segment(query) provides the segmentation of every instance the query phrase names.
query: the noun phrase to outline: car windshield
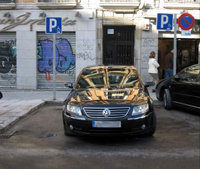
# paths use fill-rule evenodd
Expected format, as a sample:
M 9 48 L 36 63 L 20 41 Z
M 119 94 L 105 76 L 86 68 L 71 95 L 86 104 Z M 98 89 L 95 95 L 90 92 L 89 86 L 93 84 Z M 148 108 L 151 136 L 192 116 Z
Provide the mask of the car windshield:
M 139 87 L 140 84 L 137 72 L 135 69 L 131 68 L 117 68 L 107 67 L 105 68 L 90 68 L 84 69 L 79 78 L 76 87 L 77 89 L 94 88 L 112 88 L 110 89 L 117 88 L 123 89 L 126 88 L 130 88 Z

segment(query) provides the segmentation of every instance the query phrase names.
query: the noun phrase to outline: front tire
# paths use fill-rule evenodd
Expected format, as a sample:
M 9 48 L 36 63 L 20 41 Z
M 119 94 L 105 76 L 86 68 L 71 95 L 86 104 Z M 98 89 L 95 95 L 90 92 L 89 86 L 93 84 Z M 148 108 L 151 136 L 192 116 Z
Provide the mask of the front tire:
M 70 128 L 67 124 L 66 125 L 64 121 L 63 124 L 64 122 L 64 132 L 65 136 L 73 136 L 74 135 Z
M 64 114 L 63 116 L 63 120 L 64 132 L 65 136 L 73 136 L 74 135 L 68 124 L 66 123 L 64 119 Z
M 165 109 L 170 110 L 172 107 L 172 102 L 171 95 L 169 89 L 166 89 L 164 90 L 163 99 Z
M 149 131 L 149 132 L 146 133 L 146 136 L 149 137 L 153 137 L 154 134 L 156 130 L 157 119 L 155 114 L 153 114 L 153 118 L 152 121 L 153 119 L 152 123 L 152 127 Z
M 157 119 L 155 114 L 153 114 L 152 119 L 152 121 L 150 125 L 151 125 L 151 128 L 143 134 L 142 133 L 141 137 L 153 137 L 154 134 L 156 130 Z

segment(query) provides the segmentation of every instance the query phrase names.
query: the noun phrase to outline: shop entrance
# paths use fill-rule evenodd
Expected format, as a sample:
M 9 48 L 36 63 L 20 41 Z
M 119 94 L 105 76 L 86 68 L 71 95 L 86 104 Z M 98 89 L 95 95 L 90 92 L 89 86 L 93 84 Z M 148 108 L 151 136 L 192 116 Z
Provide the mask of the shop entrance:
M 191 65 L 199 63 L 198 62 L 198 57 L 199 53 L 198 52 L 198 48 L 200 41 L 200 39 L 177 39 L 177 69 L 176 71 L 178 72 L 184 68 Z M 158 61 L 160 65 L 159 73 L 159 77 L 160 79 L 164 78 L 164 73 L 165 57 L 169 51 L 169 50 L 173 48 L 173 39 L 166 39 L 160 38 L 158 44 Z
M 115 65 L 134 65 L 134 33 L 135 27 L 133 26 L 104 26 L 103 31 L 103 64 L 108 65 L 110 64 Z

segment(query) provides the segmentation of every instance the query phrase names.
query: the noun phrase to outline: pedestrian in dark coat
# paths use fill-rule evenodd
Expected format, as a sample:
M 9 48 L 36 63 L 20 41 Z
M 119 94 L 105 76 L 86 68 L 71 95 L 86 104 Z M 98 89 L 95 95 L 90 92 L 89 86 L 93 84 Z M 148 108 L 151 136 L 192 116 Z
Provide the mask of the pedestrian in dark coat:
M 167 79 L 171 77 L 172 75 L 173 77 L 173 59 L 174 49 L 170 49 L 170 51 L 165 57 L 165 78 L 167 78 Z

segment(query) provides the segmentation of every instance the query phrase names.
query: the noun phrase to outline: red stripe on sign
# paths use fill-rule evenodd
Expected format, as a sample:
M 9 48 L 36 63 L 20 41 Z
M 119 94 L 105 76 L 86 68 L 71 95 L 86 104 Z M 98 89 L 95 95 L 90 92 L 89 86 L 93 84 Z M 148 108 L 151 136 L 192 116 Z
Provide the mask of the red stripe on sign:
M 189 23 L 184 17 L 184 16 L 180 19 L 183 19 L 189 26 L 189 27 L 193 25 Z

